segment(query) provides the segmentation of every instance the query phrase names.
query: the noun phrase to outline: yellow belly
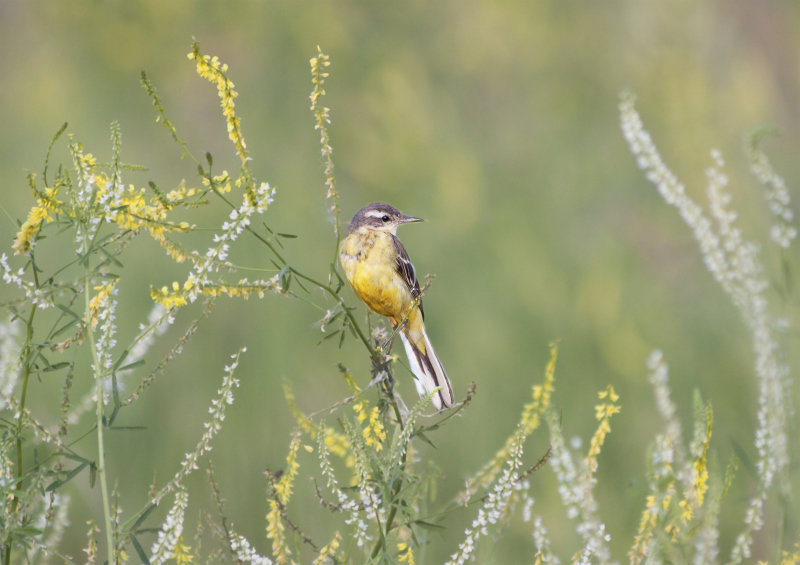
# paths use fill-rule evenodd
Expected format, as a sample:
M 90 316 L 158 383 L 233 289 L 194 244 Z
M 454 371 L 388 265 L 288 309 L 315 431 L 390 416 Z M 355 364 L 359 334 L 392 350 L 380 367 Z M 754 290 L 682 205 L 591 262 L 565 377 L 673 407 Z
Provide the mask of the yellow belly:
M 358 296 L 368 307 L 377 313 L 389 317 L 395 325 L 402 320 L 413 302 L 410 290 L 395 269 L 395 258 L 396 252 L 392 241 L 388 234 L 360 234 L 356 233 L 348 236 L 343 242 L 340 256 L 340 260 L 347 279 Z

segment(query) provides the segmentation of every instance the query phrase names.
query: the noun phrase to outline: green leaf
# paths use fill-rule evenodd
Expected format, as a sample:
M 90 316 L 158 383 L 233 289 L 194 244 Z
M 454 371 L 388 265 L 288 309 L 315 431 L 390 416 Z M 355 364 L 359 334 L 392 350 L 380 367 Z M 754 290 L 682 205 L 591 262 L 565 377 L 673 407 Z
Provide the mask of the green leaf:
M 140 359 L 140 360 L 128 364 L 123 366 L 119 369 L 120 372 L 132 369 L 134 368 L 145 364 L 145 360 L 144 359 Z
M 446 529 L 445 527 L 439 524 L 435 524 L 421 520 L 416 520 L 411 523 L 417 525 L 424 529 L 434 531 L 441 531 Z
M 81 317 L 66 306 L 62 304 L 56 304 L 56 307 L 61 310 L 68 315 L 77 320 L 81 320 Z
M 56 371 L 66 367 L 70 366 L 69 362 L 63 361 L 65 362 L 59 362 L 54 364 L 50 364 L 42 370 L 44 371 L 42 372 L 47 372 Z
M 282 288 L 287 291 L 290 281 L 291 268 L 287 263 L 282 269 L 278 275 L 278 279 Z
M 67 330 L 74 326 L 77 320 L 73 320 L 68 322 L 64 325 L 58 329 L 53 332 L 50 336 L 50 338 L 54 338 L 59 335 L 63 333 Z
M 336 331 L 329 332 L 325 334 L 320 342 L 321 343 L 332 338 L 337 336 L 342 331 L 340 330 L 334 330 Z
M 415 435 L 435 449 L 437 448 L 435 444 L 422 432 L 421 431 L 419 432 L 415 432 L 414 436 Z
M 129 538 L 138 556 L 143 563 L 149 565 L 150 563 L 145 551 L 133 533 L 129 534 Z
M 107 257 L 107 261 L 103 262 L 104 265 L 110 263 L 111 263 L 121 268 L 124 268 L 124 265 L 113 255 L 108 251 L 104 245 L 100 245 L 99 250 Z M 113 278 L 118 278 L 117 276 Z
M 113 409 L 111 414 L 106 421 L 104 417 L 104 422 L 107 427 L 111 428 L 115 419 L 119 412 L 121 405 L 119 394 L 118 383 L 116 376 L 116 372 L 112 371 L 111 375 L 112 383 L 112 395 Z
M 420 426 L 412 432 L 411 436 L 412 438 L 417 435 L 421 435 L 426 432 L 434 431 L 440 428 L 440 423 L 436 423 L 426 426 Z
M 117 370 L 120 365 L 127 357 L 129 353 L 130 352 L 126 349 L 125 349 L 117 360 L 112 367 L 111 371 L 113 372 L 117 371 Z
M 43 179 L 45 186 L 49 186 L 47 179 L 47 175 L 51 153 L 53 148 L 57 141 L 66 130 L 68 126 L 68 122 L 64 122 L 56 133 L 51 140 L 50 144 L 47 151 L 44 163 L 43 172 Z
M 136 521 L 131 528 L 132 531 L 139 531 L 138 528 L 156 508 L 157 505 L 151 504 Z
M 21 526 L 10 531 L 11 537 L 20 538 L 24 538 L 33 537 L 41 534 L 42 530 L 35 528 L 31 526 Z
M 750 474 L 754 479 L 758 479 L 758 475 L 756 467 L 748 455 L 746 451 L 735 439 L 731 439 L 732 448 L 738 459 L 739 459 L 743 466 Z
M 336 262 L 330 264 L 330 272 L 336 277 L 337 281 L 337 285 L 333 292 L 338 295 L 341 289 L 344 285 L 344 281 L 340 275 L 336 267 Z
M 60 455 L 68 459 L 79 462 L 83 462 L 90 463 L 90 460 L 73 453 L 66 451 L 63 452 L 59 452 Z
M 71 480 L 81 472 L 86 466 L 90 464 L 89 460 L 84 460 L 84 462 L 79 465 L 71 470 L 61 479 L 55 481 L 46 487 L 46 492 L 51 492 L 62 486 Z

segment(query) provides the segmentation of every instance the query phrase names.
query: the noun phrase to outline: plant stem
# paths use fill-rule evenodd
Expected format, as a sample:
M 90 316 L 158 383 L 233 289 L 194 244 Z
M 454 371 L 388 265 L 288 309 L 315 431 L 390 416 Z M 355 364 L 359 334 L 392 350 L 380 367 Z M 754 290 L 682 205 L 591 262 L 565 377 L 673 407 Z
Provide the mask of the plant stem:
M 400 473 L 392 486 L 391 492 L 392 502 L 390 509 L 382 531 L 379 526 L 380 536 L 371 554 L 371 559 L 374 560 L 379 554 L 382 548 L 386 547 L 386 540 L 391 530 L 397 513 L 398 505 L 394 499 L 400 491 L 402 486 L 402 473 Z M 393 408 L 394 414 L 401 431 L 402 432 L 404 425 L 400 411 L 394 393 L 394 389 L 390 388 L 387 395 L 390 403 Z M 405 471 L 407 456 L 407 447 L 403 452 L 401 459 L 400 471 Z M 381 367 L 375 367 L 375 373 Z M 409 437 L 409 442 L 411 441 L 411 437 Z
M 33 302 L 26 327 L 26 339 L 21 358 L 23 374 L 23 381 L 20 399 L 19 416 L 17 420 L 15 444 L 16 448 L 16 484 L 15 491 L 20 490 L 23 473 L 22 444 L 21 436 L 24 419 L 23 414 L 25 410 L 29 380 L 33 361 L 32 357 L 33 323 L 38 306 Z M 11 541 L 9 538 L 4 545 L 3 558 L 4 565 L 10 565 L 11 549 Z M 39 283 L 36 265 L 34 264 L 33 255 L 31 255 L 31 263 L 35 284 L 39 289 Z M 19 503 L 19 496 L 15 493 L 11 505 L 11 515 L 17 511 Z
M 98 453 L 97 474 L 99 475 L 103 509 L 105 534 L 107 546 L 107 560 L 109 564 L 113 563 L 114 549 L 110 507 L 105 462 L 103 408 L 103 377 L 99 358 L 97 353 L 91 317 L 89 292 L 90 286 L 90 277 L 88 256 L 85 265 L 85 284 L 84 288 L 85 300 L 85 314 L 86 332 L 88 336 L 94 365 L 94 374 L 96 389 L 96 418 Z

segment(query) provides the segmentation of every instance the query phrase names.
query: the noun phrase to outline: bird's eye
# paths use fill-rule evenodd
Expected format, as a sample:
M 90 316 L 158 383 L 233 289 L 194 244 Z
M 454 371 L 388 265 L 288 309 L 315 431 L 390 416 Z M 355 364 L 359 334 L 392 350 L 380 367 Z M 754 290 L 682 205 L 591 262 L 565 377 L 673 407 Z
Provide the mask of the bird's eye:
M 388 215 L 383 215 L 381 219 L 384 223 L 387 222 L 389 222 L 390 218 Z

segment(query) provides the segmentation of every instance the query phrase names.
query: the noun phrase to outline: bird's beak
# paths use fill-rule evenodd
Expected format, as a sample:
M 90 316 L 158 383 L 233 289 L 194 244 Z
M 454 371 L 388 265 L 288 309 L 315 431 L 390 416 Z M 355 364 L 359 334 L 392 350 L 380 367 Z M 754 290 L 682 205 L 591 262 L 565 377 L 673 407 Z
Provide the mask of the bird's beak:
M 406 216 L 404 215 L 400 221 L 400 223 L 409 223 L 418 222 L 425 221 L 421 218 Z

